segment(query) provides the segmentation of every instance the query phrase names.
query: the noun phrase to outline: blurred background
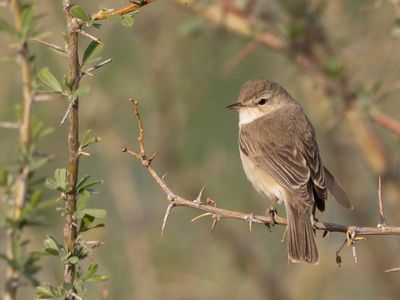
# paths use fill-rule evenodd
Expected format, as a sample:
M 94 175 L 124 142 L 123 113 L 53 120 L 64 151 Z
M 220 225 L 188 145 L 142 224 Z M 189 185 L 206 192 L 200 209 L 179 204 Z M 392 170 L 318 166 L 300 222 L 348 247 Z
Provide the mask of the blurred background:
M 116 19 L 105 22 L 101 31 L 90 31 L 105 42 L 102 56 L 114 61 L 82 81 L 91 85 L 91 93 L 81 99 L 81 131 L 91 128 L 103 140 L 91 149 L 92 156 L 81 159 L 80 174 L 91 174 L 93 179 L 105 179 L 91 205 L 108 210 L 107 226 L 90 232 L 86 239 L 106 241 L 95 253 L 101 271 L 111 279 L 103 285 L 90 285 L 85 299 L 99 299 L 100 289 L 106 289 L 110 299 L 398 299 L 400 294 L 399 274 L 382 271 L 400 265 L 398 236 L 371 237 L 357 244 L 358 265 L 354 264 L 350 247 L 343 248 L 341 268 L 336 265 L 335 254 L 345 238 L 343 234 L 332 233 L 323 239 L 318 231 L 317 240 L 321 258 L 318 267 L 302 264 L 288 265 L 286 243 L 281 241 L 284 228 L 276 225 L 271 234 L 265 226 L 255 225 L 250 233 L 246 222 L 222 219 L 214 232 L 210 232 L 211 219 L 203 218 L 194 224 L 189 221 L 201 211 L 179 207 L 172 210 L 164 237 L 160 239 L 160 229 L 167 203 L 165 196 L 139 162 L 121 152 L 122 146 L 137 150 L 137 126 L 127 98 L 132 97 L 140 102 L 148 152 L 161 151 L 153 166 L 161 173 L 168 173 L 166 180 L 171 189 L 185 198 L 195 198 L 201 187 L 206 186 L 205 197 L 211 197 L 221 208 L 263 214 L 269 202 L 254 191 L 243 173 L 237 147 L 238 117 L 234 112 L 225 111 L 223 107 L 235 101 L 242 83 L 250 78 L 263 77 L 280 83 L 301 103 L 315 127 L 323 161 L 341 182 L 353 202 L 355 210 L 347 211 L 330 198 L 325 212 L 317 216 L 321 221 L 374 227 L 379 221 L 377 206 L 377 176 L 383 174 L 383 193 L 388 224 L 400 224 L 399 168 L 399 134 L 372 120 L 372 112 L 378 111 L 392 118 L 400 117 L 399 92 L 400 43 L 395 1 L 281 1 L 251 1 L 249 8 L 247 1 L 199 1 L 204 5 L 223 11 L 216 23 L 204 18 L 201 12 L 179 2 L 159 0 L 141 9 L 134 17 L 135 23 L 132 28 L 122 27 Z M 40 176 L 52 176 L 55 168 L 67 166 L 66 126 L 57 127 L 68 105 L 65 100 L 34 104 L 34 116 L 55 129 L 40 145 L 40 150 L 56 156 L 41 172 Z M 233 7 L 244 13 L 249 26 L 262 22 L 263 29 L 290 40 L 292 50 L 275 51 L 250 37 L 238 34 L 224 26 L 224 16 L 235 13 Z M 0 71 L 0 121 L 12 120 L 13 107 L 20 101 L 20 75 L 18 66 L 3 59 Z M 61 1 L 42 0 L 37 2 L 41 26 L 50 33 L 46 40 L 61 45 L 65 24 Z M 47 232 L 62 240 L 62 219 L 52 206 L 43 212 L 47 227 L 33 227 L 25 231 L 30 250 L 39 250 Z M 311 72 L 295 62 L 298 52 L 318 62 L 327 78 L 340 84 L 345 70 L 346 88 L 354 97 L 348 101 L 345 96 L 326 91 Z M 355 105 L 359 108 L 355 112 L 377 136 L 387 163 L 381 168 L 371 165 L 375 152 L 364 145 L 349 110 Z M 66 61 L 41 45 L 31 42 L 31 50 L 35 55 L 36 71 L 47 65 L 59 79 L 66 70 Z M 0 166 L 6 166 L 15 159 L 16 131 L 0 128 Z M 60 282 L 63 272 L 55 259 L 47 256 L 40 261 L 43 268 L 38 278 L 44 282 Z M 125 5 L 125 1 L 103 1 L 78 2 L 90 13 L 102 7 L 117 7 Z M 12 55 L 6 36 L 0 35 L 0 57 Z M 311 27 L 311 39 L 324 43 L 321 48 L 303 49 L 311 45 L 303 33 Z M 19 293 L 20 299 L 34 299 L 34 290 L 24 286 Z M 56 194 L 45 189 L 45 198 L 57 198 Z M 1 9 L 1 17 L 8 19 L 8 10 Z M 4 245 L 4 232 L 0 232 L 0 248 Z M 3 273 L 4 264 L 0 264 L 0 283 Z M 278 207 L 279 214 L 284 215 L 284 207 Z M 318 39 L 322 27 L 325 36 Z M 90 41 L 80 38 L 83 45 Z

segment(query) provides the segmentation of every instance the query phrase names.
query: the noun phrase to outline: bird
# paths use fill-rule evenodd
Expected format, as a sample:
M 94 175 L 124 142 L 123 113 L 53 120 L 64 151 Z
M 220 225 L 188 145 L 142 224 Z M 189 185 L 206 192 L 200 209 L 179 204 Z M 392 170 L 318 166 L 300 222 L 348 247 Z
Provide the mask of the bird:
M 259 193 L 275 202 L 284 203 L 286 209 L 287 225 L 287 238 L 288 258 L 291 263 L 306 262 L 312 264 L 319 264 L 319 255 L 314 236 L 315 232 L 313 226 L 316 208 L 323 213 L 328 190 L 334 197 L 339 204 L 348 209 L 352 208 L 350 201 L 340 183 L 323 164 L 321 158 L 316 138 L 315 130 L 299 103 L 279 84 L 262 78 L 257 78 L 247 81 L 242 85 L 237 101 L 225 108 L 229 110 L 237 110 L 239 114 L 239 135 L 238 139 L 239 151 L 245 175 L 252 185 Z

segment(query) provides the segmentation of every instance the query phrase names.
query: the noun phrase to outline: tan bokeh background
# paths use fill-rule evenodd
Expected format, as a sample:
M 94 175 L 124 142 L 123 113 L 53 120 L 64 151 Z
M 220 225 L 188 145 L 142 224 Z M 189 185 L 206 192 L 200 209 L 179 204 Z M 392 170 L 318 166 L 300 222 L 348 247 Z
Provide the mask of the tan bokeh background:
M 250 233 L 246 223 L 233 220 L 222 220 L 214 233 L 209 233 L 210 219 L 190 224 L 190 219 L 200 213 L 187 208 L 173 209 L 164 238 L 160 239 L 160 228 L 167 202 L 163 193 L 139 163 L 121 152 L 121 146 L 136 147 L 136 124 L 127 98 L 132 97 L 140 101 L 148 150 L 160 150 L 155 166 L 161 173 L 168 172 L 167 182 L 175 192 L 188 198 L 194 198 L 202 186 L 206 186 L 206 196 L 212 197 L 220 207 L 247 212 L 263 213 L 268 202 L 255 192 L 244 177 L 237 149 L 237 115 L 223 109 L 237 97 L 240 86 L 247 79 L 260 76 L 279 82 L 301 103 L 317 130 L 318 140 L 324 162 L 340 180 L 355 205 L 354 211 L 346 211 L 332 200 L 328 200 L 327 211 L 318 219 L 339 223 L 374 226 L 378 223 L 377 198 L 377 179 L 371 172 L 343 120 L 328 129 L 334 106 L 341 106 L 338 100 L 328 99 L 310 77 L 297 69 L 284 57 L 261 46 L 228 74 L 224 70 L 249 41 L 224 30 L 222 26 L 212 26 L 173 1 L 158 1 L 145 7 L 136 15 L 133 29 L 122 27 L 117 20 L 106 22 L 96 35 L 106 42 L 102 57 L 113 58 L 113 63 L 97 71 L 95 77 L 83 79 L 91 85 L 91 93 L 81 99 L 81 131 L 90 128 L 104 140 L 92 148 L 92 156 L 81 160 L 81 172 L 106 181 L 90 205 L 109 210 L 106 227 L 90 232 L 88 238 L 107 242 L 95 253 L 100 270 L 111 278 L 105 285 L 109 292 L 109 299 L 388 299 L 397 299 L 400 293 L 399 274 L 383 274 L 385 269 L 400 265 L 399 237 L 371 237 L 357 245 L 359 264 L 354 266 L 350 247 L 343 250 L 343 265 L 339 268 L 335 261 L 335 253 L 344 239 L 343 234 L 331 234 L 326 238 L 317 237 L 321 260 L 319 266 L 287 265 L 286 244 L 281 242 L 283 227 L 275 227 L 272 233 L 259 224 Z M 379 81 L 390 84 L 398 81 L 400 40 L 390 35 L 395 19 L 393 7 L 387 3 L 376 9 L 366 9 L 365 1 L 328 1 L 321 20 L 349 73 L 352 84 L 369 87 Z M 55 168 L 66 166 L 66 127 L 57 127 L 68 105 L 63 101 L 35 104 L 34 116 L 56 130 L 41 143 L 40 149 L 55 154 L 55 159 L 41 172 L 41 176 L 51 176 Z M 18 65 L 2 61 L 0 73 L 0 120 L 10 120 L 13 106 L 20 100 L 20 82 Z M 62 43 L 61 32 L 65 29 L 61 1 L 39 0 L 39 11 L 45 13 L 40 22 L 51 34 L 47 39 L 58 44 Z M 46 232 L 62 239 L 62 219 L 53 207 L 45 212 L 46 228 L 30 228 L 25 235 L 31 241 L 30 249 L 40 249 Z M 65 60 L 39 45 L 31 43 L 37 69 L 47 66 L 60 78 L 65 71 Z M 0 129 L 0 165 L 8 165 L 15 157 L 16 132 Z M 62 270 L 53 258 L 43 258 L 39 278 L 45 282 L 61 282 Z M 387 130 L 378 128 L 379 133 L 395 165 L 399 162 L 399 137 Z M 399 93 L 393 93 L 378 105 L 379 109 L 396 118 L 400 116 Z M 400 197 L 392 197 L 385 202 L 388 222 L 397 225 Z M 109 7 L 124 5 L 124 1 L 107 1 L 80 4 L 88 11 L 95 11 L 102 5 Z M 0 35 L 0 56 L 9 55 L 8 38 Z M 85 299 L 98 299 L 100 285 L 92 284 Z M 32 289 L 24 286 L 19 299 L 33 299 Z M 265 4 L 258 8 L 268 13 L 269 6 Z M 0 233 L 0 246 L 4 245 L 4 233 Z M 58 196 L 46 190 L 46 197 Z

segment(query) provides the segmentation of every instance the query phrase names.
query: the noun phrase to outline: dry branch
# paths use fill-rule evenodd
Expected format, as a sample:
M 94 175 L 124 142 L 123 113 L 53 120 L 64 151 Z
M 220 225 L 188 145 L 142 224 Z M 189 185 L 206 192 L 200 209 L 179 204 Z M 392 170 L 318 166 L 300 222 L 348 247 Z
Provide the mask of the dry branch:
M 269 226 L 278 225 L 287 225 L 287 219 L 274 214 L 260 215 L 256 215 L 252 213 L 244 213 L 225 209 L 217 207 L 214 201 L 209 198 L 203 201 L 203 197 L 204 188 L 201 189 L 197 197 L 192 200 L 181 197 L 171 190 L 164 180 L 153 167 L 152 163 L 158 152 L 150 157 L 147 156 L 144 144 L 143 135 L 144 131 L 138 107 L 138 102 L 131 99 L 133 110 L 137 120 L 139 131 L 139 151 L 135 152 L 125 147 L 121 151 L 127 153 L 140 161 L 164 192 L 169 203 L 166 210 L 162 225 L 162 234 L 164 233 L 167 220 L 173 208 L 179 206 L 189 207 L 205 212 L 191 220 L 196 221 L 201 218 L 210 216 L 213 219 L 211 227 L 212 231 L 221 219 L 237 219 L 242 220 L 248 223 L 250 231 L 253 223 L 264 224 Z M 315 230 L 323 231 L 325 236 L 327 232 L 338 232 L 346 234 L 346 241 L 347 245 L 352 247 L 354 261 L 357 262 L 357 258 L 355 248 L 355 242 L 363 239 L 363 236 L 374 235 L 400 235 L 400 227 L 393 226 L 389 226 L 382 222 L 377 227 L 362 227 L 323 222 L 314 222 L 313 225 Z M 381 195 L 379 204 L 383 207 Z M 337 253 L 337 260 L 339 256 L 340 249 Z
M 31 57 L 27 42 L 23 41 L 19 46 L 19 50 L 17 54 L 20 62 L 22 82 L 22 115 L 19 124 L 20 138 L 20 146 L 28 152 L 31 147 L 31 112 L 33 100 L 32 81 L 31 67 L 30 65 Z M 20 170 L 16 180 L 16 186 L 13 205 L 13 219 L 17 221 L 20 217 L 25 204 L 28 189 L 30 169 L 29 163 L 25 163 Z M 9 264 L 6 271 L 6 289 L 4 299 L 9 300 L 16 299 L 17 290 L 19 283 L 19 276 L 17 268 Z M 19 33 L 22 29 L 23 25 L 22 6 L 19 0 L 11 0 L 9 3 L 12 13 L 15 27 Z M 7 232 L 7 257 L 12 260 L 14 259 L 13 243 L 20 240 L 20 233 L 18 228 L 12 227 Z
M 117 16 L 123 16 L 133 12 L 144 6 L 148 4 L 157 1 L 155 0 L 140 0 L 138 1 L 131 1 L 130 3 L 123 7 L 118 9 L 103 9 L 98 12 L 91 15 L 91 19 L 97 21 L 106 20 L 112 17 Z M 78 25 L 82 25 L 84 23 L 82 20 L 78 20 Z

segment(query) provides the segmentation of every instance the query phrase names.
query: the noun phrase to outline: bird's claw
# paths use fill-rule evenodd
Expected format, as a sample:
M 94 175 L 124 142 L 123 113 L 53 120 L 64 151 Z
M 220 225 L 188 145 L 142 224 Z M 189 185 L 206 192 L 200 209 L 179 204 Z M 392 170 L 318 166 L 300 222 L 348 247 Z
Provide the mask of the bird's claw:
M 269 217 L 270 222 L 265 224 L 268 228 L 270 232 L 272 232 L 272 228 L 277 224 L 275 220 L 275 215 L 277 214 L 277 210 L 275 208 L 271 207 L 266 211 L 266 216 Z

